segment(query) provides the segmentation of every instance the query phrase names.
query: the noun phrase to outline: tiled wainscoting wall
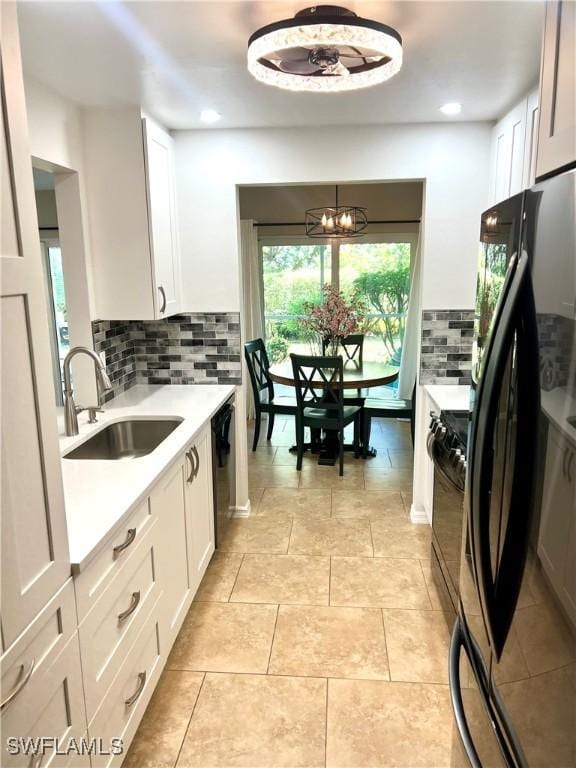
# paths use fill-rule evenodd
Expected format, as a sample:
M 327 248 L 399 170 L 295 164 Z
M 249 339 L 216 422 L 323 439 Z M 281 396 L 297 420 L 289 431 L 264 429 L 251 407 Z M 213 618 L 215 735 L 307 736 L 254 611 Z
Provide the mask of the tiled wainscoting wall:
M 420 384 L 471 384 L 471 375 L 472 348 L 474 329 L 474 310 L 424 310 L 422 317 L 422 332 L 420 378 Z
M 106 396 L 107 401 L 136 384 L 179 384 L 214 383 L 239 384 L 241 379 L 240 335 L 239 312 L 225 313 L 204 313 L 180 315 L 157 321 L 94 321 L 92 325 L 94 348 L 97 353 L 105 352 L 107 370 L 113 383 L 113 391 Z

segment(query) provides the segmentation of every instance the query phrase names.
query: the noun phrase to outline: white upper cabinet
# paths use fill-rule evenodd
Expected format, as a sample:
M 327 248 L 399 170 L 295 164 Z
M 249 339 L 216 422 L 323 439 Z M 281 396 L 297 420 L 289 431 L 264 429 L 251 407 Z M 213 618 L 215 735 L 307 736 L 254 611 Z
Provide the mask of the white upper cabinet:
M 173 160 L 174 156 L 173 141 L 169 134 L 145 118 L 142 120 L 145 152 L 147 194 L 151 251 L 153 255 L 155 284 L 157 299 L 160 303 L 157 313 L 159 317 L 173 315 L 180 310 L 180 260 L 179 256 Z
M 536 176 L 540 177 L 560 169 L 576 161 L 576 3 L 571 0 L 560 0 L 553 2 L 547 2 L 540 86 L 541 114 L 538 141 L 538 152 L 536 170 Z
M 86 187 L 91 243 L 91 256 L 96 308 L 98 319 L 133 320 L 158 319 L 178 313 L 181 309 L 181 280 L 175 192 L 173 142 L 169 134 L 148 118 L 142 118 L 139 108 L 85 109 L 84 122 Z
M 536 141 L 538 118 L 538 91 L 534 90 L 501 119 L 493 129 L 492 141 L 490 185 L 489 196 L 491 205 L 510 197 L 531 185 L 534 180 Z
M 70 576 L 70 571 L 49 337 L 46 302 L 32 177 L 15 5 L 4 2 L 1 7 L 1 39 L 2 89 L 0 139 L 2 174 L 2 231 L 0 267 L 1 395 L 0 405 L 1 421 L 1 593 L 2 615 L 1 635 L 4 651 L 8 648 Z

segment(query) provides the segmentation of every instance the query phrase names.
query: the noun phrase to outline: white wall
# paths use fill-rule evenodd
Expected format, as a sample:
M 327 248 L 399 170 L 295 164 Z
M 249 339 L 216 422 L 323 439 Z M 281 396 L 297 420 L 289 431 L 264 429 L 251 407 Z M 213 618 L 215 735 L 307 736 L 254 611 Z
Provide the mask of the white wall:
M 184 308 L 193 311 L 231 311 L 240 309 L 237 185 L 418 180 L 425 180 L 422 233 L 423 243 L 422 302 L 423 309 L 474 308 L 475 302 L 476 272 L 480 215 L 487 203 L 491 125 L 461 123 L 375 126 L 350 128 L 183 131 L 175 133 L 176 167 L 184 286 L 183 291 Z M 424 434 L 418 434 L 415 449 L 412 519 L 422 521 L 426 492 Z M 417 409 L 423 409 L 423 387 L 418 388 Z M 246 467 L 241 460 L 236 467 L 240 478 L 246 474 Z M 244 488 L 240 486 L 241 503 L 244 503 Z M 238 429 L 240 440 L 245 438 L 242 428 Z
M 83 345 L 91 348 L 93 344 L 91 326 L 93 302 L 87 220 L 87 208 L 83 180 L 83 138 L 80 108 L 44 86 L 25 77 L 25 91 L 31 151 L 35 164 L 55 172 L 55 193 L 67 304 L 71 345 Z M 73 376 L 77 402 L 85 405 L 96 403 L 96 388 L 93 364 L 89 360 L 77 358 L 74 362 Z
M 236 185 L 393 180 L 425 180 L 423 307 L 429 309 L 474 307 L 479 215 L 486 206 L 491 126 L 487 124 L 460 124 L 376 125 L 357 128 L 216 130 L 175 132 L 177 177 L 184 276 L 184 308 L 193 311 L 222 311 L 239 309 L 237 206 Z

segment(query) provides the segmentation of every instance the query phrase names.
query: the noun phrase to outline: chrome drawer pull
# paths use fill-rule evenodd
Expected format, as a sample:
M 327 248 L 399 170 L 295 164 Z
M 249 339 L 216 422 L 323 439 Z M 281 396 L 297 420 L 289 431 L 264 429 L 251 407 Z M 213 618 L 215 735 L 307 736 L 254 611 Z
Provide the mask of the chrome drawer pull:
M 18 695 L 28 682 L 32 674 L 35 667 L 35 660 L 33 658 L 27 671 L 24 675 L 25 664 L 20 665 L 19 680 L 13 689 L 8 695 L 0 704 L 0 712 Z
M 191 450 L 194 455 L 196 460 L 195 463 L 195 467 L 193 477 L 194 480 L 197 476 L 199 471 L 200 463 L 199 455 L 196 446 L 193 446 Z
M 191 483 L 193 480 L 195 475 L 194 474 L 195 469 L 194 468 L 194 462 L 192 453 L 192 449 L 191 449 L 186 452 L 186 458 L 189 460 L 190 464 L 190 472 L 187 478 L 187 483 Z
M 113 548 L 113 555 L 115 559 L 120 554 L 132 544 L 136 536 L 136 528 L 128 529 L 127 535 L 125 541 L 121 544 L 118 545 Z
M 142 672 L 138 674 L 138 681 L 139 679 L 137 690 L 130 697 L 125 700 L 125 705 L 130 708 L 137 700 L 141 694 L 145 686 L 146 680 L 146 672 Z
M 118 620 L 120 623 L 124 621 L 135 611 L 138 606 L 140 602 L 141 595 L 140 591 L 136 591 L 132 593 L 132 597 L 130 606 L 124 611 L 118 614 Z

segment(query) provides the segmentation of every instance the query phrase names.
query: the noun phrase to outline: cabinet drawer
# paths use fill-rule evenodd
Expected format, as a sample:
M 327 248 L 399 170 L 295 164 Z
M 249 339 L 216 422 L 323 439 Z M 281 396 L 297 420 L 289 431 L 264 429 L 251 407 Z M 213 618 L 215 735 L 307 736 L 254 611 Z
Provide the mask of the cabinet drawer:
M 5 707 L 2 717 L 3 751 L 1 764 L 7 768 L 25 767 L 40 765 L 53 768 L 72 765 L 76 768 L 90 765 L 88 755 L 80 755 L 75 752 L 68 752 L 72 740 L 79 746 L 86 733 L 86 726 L 78 636 L 75 632 L 52 663 L 43 665 L 41 669 L 31 677 L 29 682 L 17 697 Z M 18 744 L 21 748 L 18 754 L 11 754 Z M 49 743 L 45 739 L 55 739 L 56 743 Z M 56 755 L 55 748 L 61 753 Z
M 92 606 L 114 578 L 126 565 L 130 555 L 142 535 L 153 519 L 147 498 L 133 513 L 121 528 L 104 544 L 99 552 L 86 568 L 75 577 L 74 581 L 79 623 L 86 616 Z
M 3 702 L 13 692 L 20 688 L 20 693 L 14 696 L 13 701 L 5 706 L 2 713 L 2 723 L 6 722 L 4 717 L 29 688 L 35 688 L 37 678 L 43 674 L 45 669 L 51 665 L 76 631 L 76 616 L 72 578 L 65 584 L 48 603 L 10 648 L 0 659 L 1 681 L 1 697 Z
M 99 709 L 89 726 L 89 735 L 91 739 L 102 739 L 105 744 L 109 744 L 111 739 L 121 739 L 123 743 L 123 756 L 92 756 L 92 767 L 96 768 L 120 764 L 128 748 L 156 685 L 162 669 L 162 658 L 159 615 L 157 608 L 157 604 L 132 647 L 126 660 L 118 672 Z
M 87 714 L 89 721 L 94 714 L 158 597 L 160 590 L 157 579 L 157 548 L 155 544 L 155 527 L 153 524 L 146 532 L 131 555 L 124 569 L 100 598 L 80 626 L 80 641 L 83 666 Z

